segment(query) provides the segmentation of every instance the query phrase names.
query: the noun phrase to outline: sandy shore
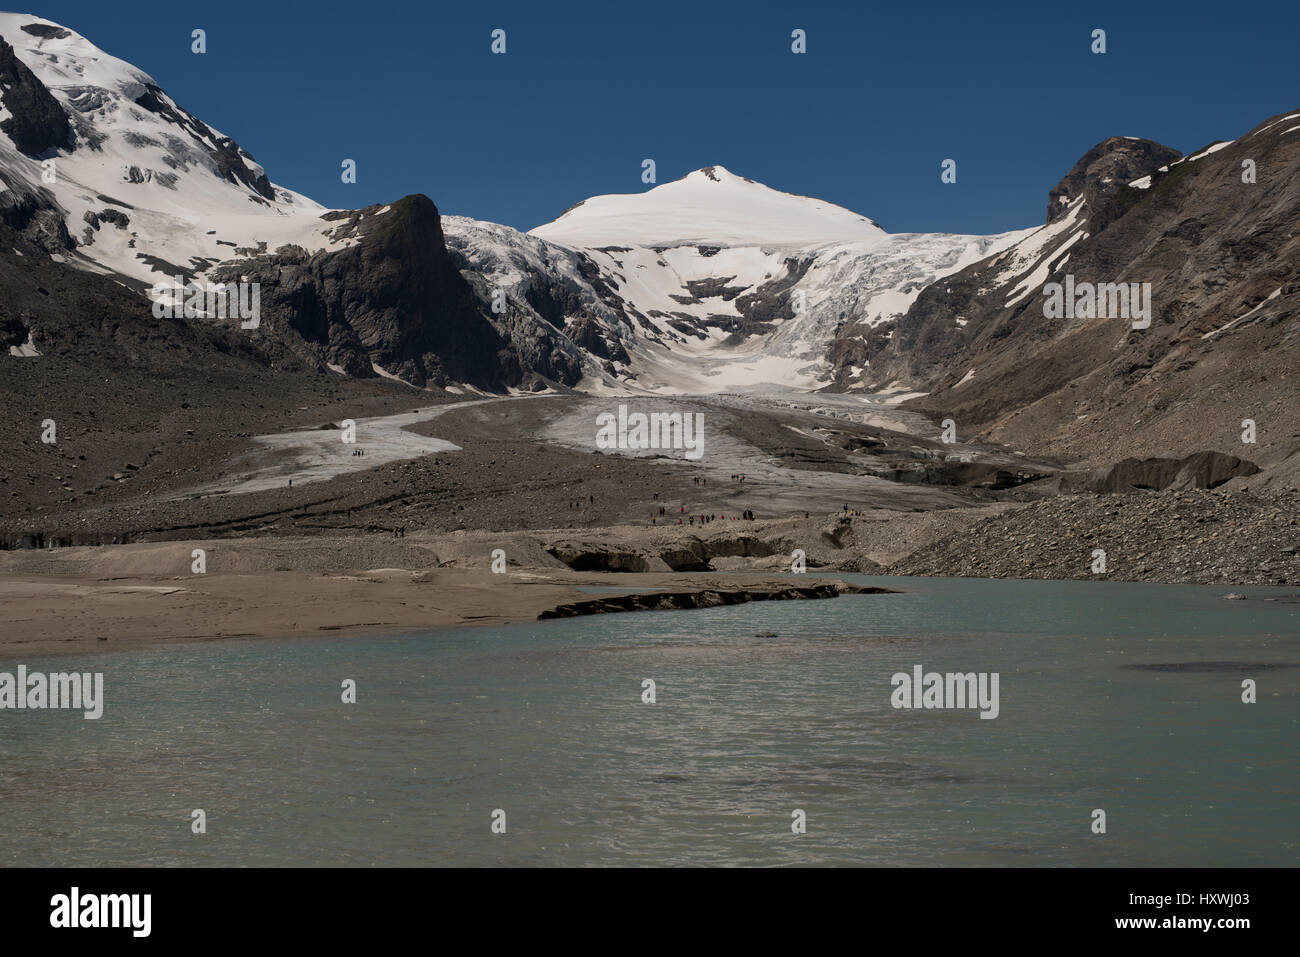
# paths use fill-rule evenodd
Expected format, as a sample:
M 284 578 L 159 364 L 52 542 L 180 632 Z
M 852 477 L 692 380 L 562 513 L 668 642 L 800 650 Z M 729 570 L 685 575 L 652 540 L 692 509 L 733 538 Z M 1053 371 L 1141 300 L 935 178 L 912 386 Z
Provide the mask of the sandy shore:
M 926 541 L 976 521 L 988 508 L 932 513 L 879 512 L 864 516 L 713 523 L 708 526 L 614 526 L 591 530 L 566 528 L 504 533 L 481 530 L 438 533 L 268 536 L 0 551 L 0 598 L 6 610 L 6 625 L 0 632 L 0 659 L 53 654 L 101 653 L 182 642 L 394 632 L 531 621 L 564 606 L 655 589 L 675 592 L 771 590 L 836 581 L 844 571 L 875 570 Z M 794 548 L 806 550 L 808 574 L 795 576 L 788 573 Z M 573 555 L 602 555 L 618 573 L 574 562 Z M 506 573 L 491 571 L 495 550 L 507 552 Z M 714 571 L 688 567 L 696 553 L 707 555 Z M 192 573 L 194 549 L 204 550 L 205 573 Z
M 6 625 L 0 637 L 0 660 L 52 655 L 100 653 L 203 641 L 377 633 L 536 621 L 544 612 L 598 597 L 583 586 L 616 586 L 619 591 L 599 592 L 599 598 L 663 588 L 682 591 L 761 591 L 824 584 L 835 577 L 692 573 L 583 573 L 561 568 L 511 568 L 495 575 L 487 562 L 473 567 L 385 567 L 355 571 L 330 568 L 307 570 L 269 570 L 264 560 L 270 543 L 218 543 L 209 559 L 241 570 L 189 573 L 190 546 L 215 543 L 163 543 L 113 548 L 61 549 L 53 553 L 7 553 L 0 565 L 0 598 L 6 610 Z M 161 567 L 184 571 L 180 574 L 157 575 Z

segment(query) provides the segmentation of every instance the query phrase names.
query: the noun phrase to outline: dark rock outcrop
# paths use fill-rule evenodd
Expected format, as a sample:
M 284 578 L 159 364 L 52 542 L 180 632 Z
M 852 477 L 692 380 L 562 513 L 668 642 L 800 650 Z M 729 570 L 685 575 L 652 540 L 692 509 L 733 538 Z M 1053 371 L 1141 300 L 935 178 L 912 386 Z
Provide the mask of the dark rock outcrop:
M 38 156 L 49 150 L 70 146 L 71 128 L 67 114 L 46 87 L 16 56 L 12 46 L 0 37 L 0 102 L 7 114 L 0 122 L 0 129 L 10 137 L 19 151 L 30 156 Z
M 603 359 L 620 362 L 626 364 L 630 362 L 630 358 L 621 344 L 616 339 L 612 341 L 602 334 L 600 324 L 589 316 L 580 316 L 568 324 L 565 331 L 574 344 Z
M 712 567 L 709 560 L 711 556 L 705 544 L 699 538 L 690 538 L 674 546 L 661 549 L 658 554 L 660 560 L 674 571 L 682 572 L 711 570 Z
M 417 386 L 466 382 L 489 389 L 521 384 L 530 368 L 487 318 L 477 299 L 447 253 L 437 209 L 429 198 L 416 193 L 384 208 L 375 206 L 349 213 L 327 214 L 326 220 L 337 222 L 336 234 L 355 238 L 356 244 L 309 255 L 299 247 L 287 247 L 221 266 L 212 273 L 214 282 L 259 282 L 263 322 L 294 330 L 307 342 L 318 347 L 323 357 L 357 376 L 372 376 L 371 362 Z
M 538 620 L 544 620 L 616 612 L 718 607 L 756 601 L 826 599 L 848 594 L 871 594 L 896 593 L 894 589 L 852 585 L 840 582 L 825 582 L 804 586 L 794 586 L 765 589 L 703 589 L 687 591 L 658 591 L 616 596 L 563 604 L 543 612 L 538 616 Z
M 68 232 L 62 212 L 50 191 L 42 186 L 29 186 L 21 176 L 6 176 L 5 180 L 12 184 L 11 188 L 0 191 L 0 222 L 20 233 L 46 253 L 61 253 L 74 248 L 75 244 Z M 5 172 L 4 164 L 0 162 L 0 175 Z
M 72 35 L 68 30 L 51 24 L 31 23 L 19 27 L 24 33 L 43 39 L 64 39 Z
M 1155 141 L 1112 136 L 1090 149 L 1049 193 L 1046 223 L 1051 224 L 1064 216 L 1070 202 L 1083 195 L 1089 211 L 1090 221 L 1097 232 L 1099 214 L 1133 181 L 1180 158 L 1182 153 Z

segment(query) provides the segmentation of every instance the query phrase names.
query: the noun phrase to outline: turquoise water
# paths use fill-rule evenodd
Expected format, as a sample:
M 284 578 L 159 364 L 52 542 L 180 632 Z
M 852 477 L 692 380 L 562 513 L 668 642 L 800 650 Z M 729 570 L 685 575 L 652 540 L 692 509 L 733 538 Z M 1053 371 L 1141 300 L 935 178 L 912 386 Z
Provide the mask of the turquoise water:
M 88 722 L 77 712 L 0 711 L 0 863 L 7 865 L 978 865 L 1295 866 L 1300 860 L 1296 744 L 1300 699 L 1300 596 L 1288 589 L 1238 589 L 1253 600 L 1223 601 L 1227 588 L 1106 583 L 844 577 L 906 589 L 906 593 L 596 617 L 387 637 L 224 642 L 90 658 L 22 661 L 32 670 L 103 670 L 105 717 Z M 1000 673 L 1000 716 L 982 721 L 975 710 L 895 710 L 890 676 L 918 664 L 927 670 Z M 1258 704 L 1240 703 L 1242 678 L 1258 682 Z M 357 704 L 340 703 L 340 682 L 357 681 Z M 1092 809 L 1107 811 L 1107 834 L 1091 833 Z M 207 834 L 190 833 L 194 808 L 207 812 Z M 640 701 L 645 677 L 657 684 L 657 704 Z M 790 832 L 794 809 L 806 811 L 807 833 Z M 506 811 L 506 833 L 490 830 L 493 810 Z

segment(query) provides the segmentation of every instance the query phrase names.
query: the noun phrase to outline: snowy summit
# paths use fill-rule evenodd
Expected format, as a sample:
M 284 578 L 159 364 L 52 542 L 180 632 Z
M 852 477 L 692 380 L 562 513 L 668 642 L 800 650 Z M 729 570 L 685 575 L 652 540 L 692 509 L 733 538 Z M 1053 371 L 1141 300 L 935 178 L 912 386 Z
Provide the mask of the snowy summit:
M 812 245 L 822 243 L 870 240 L 884 235 L 884 231 L 870 219 L 829 202 L 779 191 L 718 166 L 708 166 L 642 193 L 602 195 L 585 200 L 564 213 L 557 220 L 531 230 L 531 235 L 579 248 L 613 245 L 669 246 L 690 243 L 711 243 L 724 245 L 781 244 Z

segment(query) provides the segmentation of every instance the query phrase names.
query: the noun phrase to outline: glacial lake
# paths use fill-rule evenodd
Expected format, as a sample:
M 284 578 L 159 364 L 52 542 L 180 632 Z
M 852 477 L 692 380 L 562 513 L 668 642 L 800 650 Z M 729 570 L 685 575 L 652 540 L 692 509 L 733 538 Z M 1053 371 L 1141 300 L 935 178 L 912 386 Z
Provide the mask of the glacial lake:
M 1300 591 L 1295 589 L 836 576 L 905 593 L 595 617 L 380 637 L 216 642 L 94 657 L 0 662 L 0 671 L 103 671 L 104 717 L 85 721 L 79 711 L 0 711 L 0 864 L 34 866 L 203 865 L 744 866 L 1296 866 L 1300 861 L 1298 722 L 1300 715 Z M 999 674 L 998 717 L 981 720 L 978 709 L 895 709 L 891 677 L 919 665 L 927 672 Z M 191 833 L 192 810 L 206 813 L 206 834 Z M 356 681 L 356 704 L 341 702 L 343 680 Z M 1242 703 L 1244 678 L 1256 682 L 1257 703 Z M 655 703 L 642 702 L 644 679 L 655 682 Z M 1105 811 L 1105 833 L 1093 833 L 1096 809 Z M 805 833 L 793 833 L 796 810 L 807 820 Z M 496 811 L 504 812 L 505 833 L 492 830 Z

